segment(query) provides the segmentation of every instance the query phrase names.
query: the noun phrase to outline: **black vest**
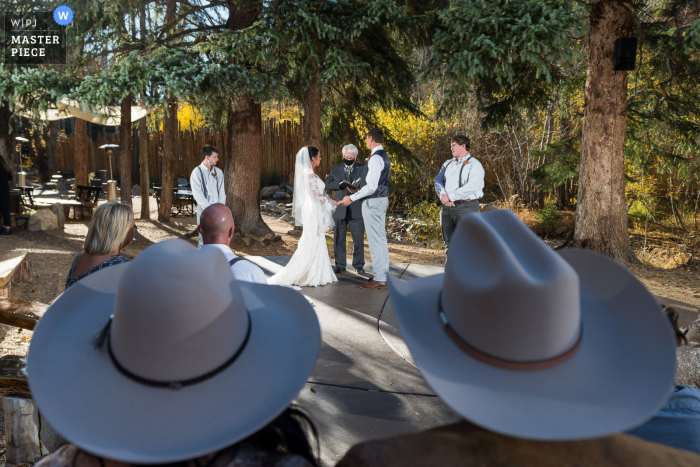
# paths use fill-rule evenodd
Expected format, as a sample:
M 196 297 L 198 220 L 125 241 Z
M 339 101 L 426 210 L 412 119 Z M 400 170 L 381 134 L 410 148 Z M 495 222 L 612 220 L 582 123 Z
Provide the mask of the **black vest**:
M 387 197 L 389 192 L 388 186 L 390 181 L 391 173 L 391 163 L 387 154 L 382 148 L 374 153 L 371 157 L 381 157 L 384 163 L 384 166 L 380 175 L 377 188 L 374 193 L 366 197 L 365 199 L 380 198 Z M 365 165 L 365 175 L 361 183 L 360 188 L 364 187 L 367 183 L 366 180 L 366 176 L 369 169 L 369 159 Z

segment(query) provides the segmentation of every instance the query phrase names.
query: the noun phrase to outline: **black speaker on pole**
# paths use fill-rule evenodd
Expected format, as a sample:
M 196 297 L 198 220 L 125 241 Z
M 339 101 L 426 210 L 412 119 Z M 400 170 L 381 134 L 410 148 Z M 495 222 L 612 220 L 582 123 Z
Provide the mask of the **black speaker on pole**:
M 614 62 L 614 71 L 629 70 L 634 70 L 636 57 L 637 38 L 633 37 L 629 37 L 627 38 L 619 38 L 615 41 Z

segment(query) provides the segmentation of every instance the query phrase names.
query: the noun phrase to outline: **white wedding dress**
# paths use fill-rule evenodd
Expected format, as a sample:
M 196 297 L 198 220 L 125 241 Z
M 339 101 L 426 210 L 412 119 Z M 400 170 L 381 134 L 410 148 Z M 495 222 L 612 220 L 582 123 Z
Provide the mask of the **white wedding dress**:
M 338 281 L 333 271 L 328 253 L 325 233 L 334 226 L 333 214 L 336 208 L 331 202 L 331 198 L 325 192 L 325 184 L 312 170 L 307 148 L 302 148 L 297 155 L 297 162 L 295 168 L 295 178 L 293 208 L 292 214 L 295 218 L 295 225 L 303 225 L 303 231 L 296 250 L 286 267 L 267 280 L 269 284 L 292 286 L 319 286 Z

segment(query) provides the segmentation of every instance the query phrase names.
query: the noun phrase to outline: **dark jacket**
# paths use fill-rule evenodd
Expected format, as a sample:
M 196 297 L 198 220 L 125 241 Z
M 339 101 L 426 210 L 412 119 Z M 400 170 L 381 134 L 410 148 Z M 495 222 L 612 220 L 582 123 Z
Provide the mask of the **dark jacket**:
M 9 182 L 12 178 L 11 172 L 6 170 L 2 162 L 0 160 L 0 219 L 2 216 L 2 212 L 10 210 L 10 189 Z
M 335 191 L 335 200 L 341 200 L 346 196 L 350 194 L 345 190 L 341 190 L 339 184 L 342 180 L 346 180 L 345 166 L 343 162 L 332 167 L 329 175 L 326 181 L 325 187 L 327 191 Z M 342 206 L 338 206 L 334 214 L 334 219 L 343 219 L 346 217 L 347 209 L 350 209 L 352 219 L 362 219 L 362 199 L 354 202 L 348 207 Z M 356 161 L 352 167 L 351 178 L 351 182 L 355 180 L 360 176 L 364 174 L 363 164 Z

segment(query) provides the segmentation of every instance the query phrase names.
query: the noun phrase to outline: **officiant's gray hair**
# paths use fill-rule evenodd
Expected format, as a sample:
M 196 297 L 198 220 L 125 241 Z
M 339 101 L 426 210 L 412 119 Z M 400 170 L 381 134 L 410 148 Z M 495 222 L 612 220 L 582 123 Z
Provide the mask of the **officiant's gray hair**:
M 359 153 L 358 149 L 355 145 L 351 144 L 350 144 L 343 146 L 341 153 L 341 157 L 344 156 L 345 152 L 348 151 L 355 155 L 357 157 Z

